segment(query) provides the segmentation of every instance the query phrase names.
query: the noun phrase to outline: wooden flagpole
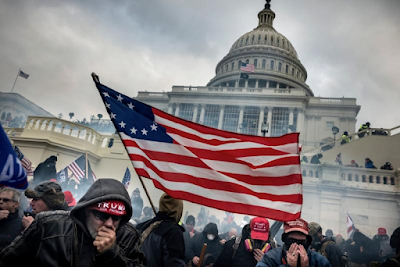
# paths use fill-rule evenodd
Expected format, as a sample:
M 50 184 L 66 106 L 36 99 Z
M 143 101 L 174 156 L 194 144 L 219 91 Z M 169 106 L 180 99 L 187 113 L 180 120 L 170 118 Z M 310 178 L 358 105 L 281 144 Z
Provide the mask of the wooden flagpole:
M 196 265 L 200 267 L 202 266 L 202 263 L 204 259 L 205 253 L 207 248 L 207 244 L 205 243 L 204 242 L 201 252 L 199 261 L 200 262 Z
M 145 185 L 143 181 L 141 176 L 140 176 L 136 173 L 146 194 L 146 195 L 149 200 L 151 206 L 155 215 L 156 215 L 156 210 L 151 198 Z M 98 75 L 96 75 L 93 71 L 91 75 L 93 80 L 96 84 L 100 84 L 100 80 Z M 128 155 L 129 155 L 129 152 L 128 152 L 126 147 L 124 146 L 125 149 Z M 118 132 L 118 134 L 122 140 L 121 136 L 120 136 Z M 100 95 L 100 92 L 99 93 Z

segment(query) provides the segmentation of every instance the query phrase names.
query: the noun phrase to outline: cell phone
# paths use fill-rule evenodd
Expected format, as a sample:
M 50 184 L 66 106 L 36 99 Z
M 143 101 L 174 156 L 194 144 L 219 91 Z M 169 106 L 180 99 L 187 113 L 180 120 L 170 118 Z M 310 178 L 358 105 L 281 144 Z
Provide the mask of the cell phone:
M 35 218 L 35 214 L 34 214 L 31 212 L 29 212 L 25 211 L 24 214 L 26 216 L 30 216 L 34 218 Z

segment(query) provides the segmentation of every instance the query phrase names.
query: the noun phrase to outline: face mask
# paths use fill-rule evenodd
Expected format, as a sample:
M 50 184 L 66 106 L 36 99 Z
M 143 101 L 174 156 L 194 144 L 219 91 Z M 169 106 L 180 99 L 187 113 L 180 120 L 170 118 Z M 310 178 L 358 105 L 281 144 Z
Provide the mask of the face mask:
M 286 242 L 285 240 L 285 245 L 287 249 L 289 249 L 291 245 L 291 244 L 296 243 L 303 246 L 305 250 L 307 250 L 309 246 L 309 244 L 307 240 L 300 240 L 289 238 L 287 238 Z
M 209 239 L 210 241 L 215 239 L 215 235 L 211 234 L 207 234 L 208 241 Z

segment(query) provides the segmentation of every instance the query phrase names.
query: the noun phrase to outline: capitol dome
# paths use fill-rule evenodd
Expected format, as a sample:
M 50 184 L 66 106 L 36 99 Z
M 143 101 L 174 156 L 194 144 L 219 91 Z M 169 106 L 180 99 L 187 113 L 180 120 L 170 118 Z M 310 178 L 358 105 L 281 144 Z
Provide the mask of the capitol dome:
M 216 76 L 206 85 L 210 87 L 241 87 L 262 89 L 267 88 L 288 89 L 295 88 L 299 88 L 303 89 L 305 95 L 313 96 L 313 93 L 306 83 L 307 75 L 307 71 L 300 61 L 295 49 L 289 40 L 283 35 L 275 30 L 273 26 L 273 22 L 275 18 L 275 14 L 270 8 L 269 0 L 265 7 L 258 15 L 258 27 L 242 36 L 234 42 L 228 54 L 217 64 L 216 71 Z M 254 72 L 248 73 L 248 79 L 239 79 L 241 73 L 240 68 L 241 63 L 253 64 L 255 68 Z

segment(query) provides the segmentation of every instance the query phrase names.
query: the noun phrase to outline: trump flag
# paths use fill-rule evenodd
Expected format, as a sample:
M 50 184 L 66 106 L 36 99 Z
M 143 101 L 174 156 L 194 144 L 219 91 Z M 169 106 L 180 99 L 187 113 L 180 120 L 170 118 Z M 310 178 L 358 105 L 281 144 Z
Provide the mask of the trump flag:
M 261 216 L 281 221 L 293 220 L 300 217 L 302 205 L 302 181 L 299 154 L 298 133 L 287 134 L 281 137 L 269 138 L 239 134 L 215 129 L 178 118 L 113 90 L 103 85 L 95 78 L 95 83 L 113 123 L 122 140 L 137 174 L 152 180 L 155 186 L 175 198 L 181 199 L 226 211 L 257 216 Z

